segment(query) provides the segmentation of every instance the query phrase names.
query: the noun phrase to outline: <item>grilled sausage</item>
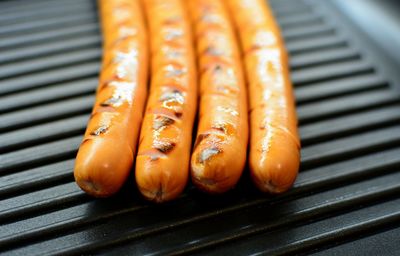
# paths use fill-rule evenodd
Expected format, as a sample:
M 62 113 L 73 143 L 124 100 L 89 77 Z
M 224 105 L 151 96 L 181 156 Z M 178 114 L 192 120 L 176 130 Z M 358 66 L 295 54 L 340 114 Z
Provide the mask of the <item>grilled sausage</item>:
M 230 189 L 236 184 L 240 177 L 245 164 L 248 138 L 248 123 L 246 91 L 237 40 L 225 6 L 222 0 L 190 0 L 190 9 L 196 34 L 197 52 L 200 73 L 200 106 L 199 123 L 195 146 L 191 160 L 191 174 L 193 183 L 202 190 L 211 193 L 223 193 Z
M 147 37 L 142 10 L 138 0 L 99 0 L 104 42 L 103 47 L 103 59 L 96 99 L 83 141 L 79 149 L 76 160 L 74 174 L 77 184 L 86 192 L 97 197 L 107 197 L 117 192 L 127 178 L 132 166 L 135 153 L 137 140 L 143 113 L 147 90 L 148 56 L 147 51 Z
M 182 192 L 187 182 L 189 171 L 189 161 L 192 138 L 192 131 L 196 107 L 197 93 L 196 74 L 192 38 L 185 0 L 145 0 L 145 6 L 151 38 L 152 60 L 151 90 L 146 109 L 146 113 L 143 123 L 140 136 L 140 142 L 136 164 L 135 177 L 139 189 L 145 198 L 157 202 L 162 202 L 174 199 Z
M 298 173 L 300 158 L 300 142 L 297 129 L 297 120 L 291 83 L 289 73 L 287 56 L 282 38 L 272 12 L 263 0 L 228 0 L 232 17 L 235 21 L 238 32 L 241 39 L 242 51 L 244 55 L 247 77 L 249 81 L 250 111 L 250 127 L 251 131 L 250 146 L 250 170 L 253 181 L 260 190 L 272 193 L 278 193 L 288 190 L 292 185 Z

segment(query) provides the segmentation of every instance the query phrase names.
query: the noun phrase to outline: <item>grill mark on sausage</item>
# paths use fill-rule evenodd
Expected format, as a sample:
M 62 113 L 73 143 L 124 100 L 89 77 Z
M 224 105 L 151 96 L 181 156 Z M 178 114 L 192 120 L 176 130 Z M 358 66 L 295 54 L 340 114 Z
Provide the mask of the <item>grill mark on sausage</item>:
M 182 56 L 183 55 L 182 52 L 176 50 L 172 50 L 170 51 L 165 53 L 166 58 L 171 59 L 176 59 Z
M 215 147 L 210 147 L 212 148 L 207 148 L 203 150 L 199 153 L 197 161 L 198 163 L 203 164 L 211 158 L 216 155 L 222 153 L 222 149 Z
M 168 41 L 172 41 L 176 39 L 181 38 L 184 34 L 184 32 L 182 30 L 178 29 L 169 29 L 166 34 L 165 33 L 164 39 Z
M 159 99 L 162 102 L 168 101 L 172 101 L 180 103 L 183 103 L 184 101 L 183 93 L 180 91 L 176 89 L 171 90 L 173 91 L 167 91 L 163 92 Z
M 177 145 L 175 144 L 177 143 L 166 140 L 158 140 L 153 143 L 153 147 L 162 153 L 166 154 L 173 150 L 173 148 Z
M 200 70 L 201 76 L 206 72 L 210 70 L 214 73 L 219 73 L 225 70 L 225 66 L 231 66 L 231 64 L 224 60 L 220 58 L 217 59 L 219 60 L 214 61 L 211 63 L 206 65 Z
M 205 56 L 206 55 L 210 55 L 215 57 L 219 57 L 224 55 L 224 54 L 223 50 L 217 48 L 212 46 L 208 46 L 204 51 Z
M 97 128 L 90 133 L 90 135 L 97 136 L 98 136 L 107 132 L 109 128 L 110 127 L 105 126 L 101 126 Z
M 207 133 L 202 133 L 204 134 L 199 134 L 196 139 L 194 146 L 194 150 L 201 142 L 202 141 L 211 135 Z
M 153 123 L 153 129 L 155 130 L 159 130 L 164 128 L 174 123 L 176 121 L 171 118 L 163 115 L 157 115 L 154 120 Z
M 159 160 L 161 158 L 165 157 L 166 155 L 160 151 L 156 149 L 153 148 L 153 149 L 146 150 L 139 153 L 138 152 L 138 156 L 148 156 L 152 162 L 155 161 Z
M 100 106 L 105 107 L 113 107 L 121 105 L 123 99 L 121 97 L 117 97 L 113 96 L 112 97 L 108 99 L 101 103 L 100 102 Z
M 226 134 L 227 133 L 227 129 L 226 126 L 225 126 L 221 124 L 216 124 L 215 126 L 214 124 L 211 128 L 216 130 L 219 131 L 220 131 Z
M 169 78 L 178 76 L 182 76 L 182 75 L 186 74 L 186 70 L 184 68 L 180 68 L 179 66 L 179 68 L 172 65 L 168 65 L 166 68 L 167 73 L 166 73 L 165 77 Z

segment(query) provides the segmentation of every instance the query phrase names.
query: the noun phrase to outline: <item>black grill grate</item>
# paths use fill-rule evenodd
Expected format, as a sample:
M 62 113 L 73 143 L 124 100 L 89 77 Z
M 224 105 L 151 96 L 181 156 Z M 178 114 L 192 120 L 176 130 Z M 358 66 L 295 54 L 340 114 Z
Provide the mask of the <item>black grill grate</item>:
M 396 245 L 400 230 L 400 106 L 399 95 L 395 92 L 391 78 L 381 74 L 383 66 L 370 60 L 365 50 L 354 42 L 355 36 L 335 12 L 327 11 L 330 7 L 326 1 L 305 0 L 301 1 L 279 0 L 271 1 L 284 35 L 291 58 L 292 76 L 295 87 L 303 148 L 301 172 L 293 189 L 288 193 L 275 197 L 267 197 L 254 190 L 245 174 L 238 187 L 227 195 L 215 198 L 202 195 L 190 186 L 178 200 L 161 206 L 149 204 L 140 198 L 131 179 L 118 196 L 111 199 L 97 200 L 88 197 L 74 184 L 72 173 L 74 158 L 92 106 L 101 55 L 101 40 L 95 2 L 91 0 L 9 0 L 0 3 L 0 250 L 10 255 L 77 254 L 144 254 L 148 253 L 236 255 L 255 253 L 288 254 L 315 253 L 323 255 L 349 253 L 355 247 L 360 254 L 369 250 L 389 253 L 399 249 Z

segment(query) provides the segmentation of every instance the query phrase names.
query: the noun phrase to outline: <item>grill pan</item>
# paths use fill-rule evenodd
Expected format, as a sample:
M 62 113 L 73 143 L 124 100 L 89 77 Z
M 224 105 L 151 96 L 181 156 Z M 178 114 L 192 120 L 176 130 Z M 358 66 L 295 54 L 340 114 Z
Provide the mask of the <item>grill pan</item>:
M 0 247 L 0 251 L 6 255 L 49 255 L 103 254 L 110 255 L 177 254 L 237 255 L 252 254 L 381 255 L 399 253 L 398 238 L 400 234 L 400 97 L 395 85 L 399 78 L 385 71 L 388 64 L 328 1 L 304 0 L 272 0 L 271 4 L 282 30 L 291 59 L 292 77 L 295 89 L 302 142 L 302 160 L 300 173 L 293 189 L 281 196 L 268 196 L 260 194 L 253 188 L 246 171 L 236 189 L 223 196 L 212 197 L 201 194 L 190 185 L 178 200 L 160 206 L 146 202 L 140 197 L 131 177 L 118 195 L 110 199 L 93 199 L 83 193 L 73 182 L 73 163 L 92 107 L 101 57 L 101 41 L 96 2 L 92 0 L 0 0 Z

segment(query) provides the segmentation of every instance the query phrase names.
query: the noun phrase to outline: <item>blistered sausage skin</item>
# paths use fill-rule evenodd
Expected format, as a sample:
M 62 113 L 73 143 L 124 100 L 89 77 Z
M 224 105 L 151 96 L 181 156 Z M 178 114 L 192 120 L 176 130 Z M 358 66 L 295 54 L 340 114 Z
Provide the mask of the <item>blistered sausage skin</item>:
M 235 38 L 234 29 L 229 19 L 226 7 L 222 0 L 190 0 L 190 11 L 193 25 L 196 36 L 197 54 L 200 73 L 200 103 L 199 122 L 196 140 L 191 159 L 191 175 L 193 183 L 202 190 L 211 193 L 222 193 L 232 188 L 238 181 L 242 173 L 245 164 L 248 138 L 248 131 L 247 98 L 237 39 Z
M 103 61 L 93 110 L 81 145 L 77 155 L 74 172 L 75 180 L 80 187 L 89 194 L 98 197 L 107 197 L 117 192 L 126 180 L 132 167 L 146 98 L 147 88 L 148 61 L 147 34 L 144 24 L 143 10 L 138 0 L 99 0 L 103 37 Z
M 297 120 L 291 83 L 289 73 L 287 55 L 279 29 L 271 11 L 264 0 L 228 0 L 231 16 L 234 20 L 241 40 L 242 50 L 246 68 L 246 73 L 249 84 L 250 112 L 250 157 L 249 162 L 252 179 L 258 188 L 263 191 L 273 193 L 280 193 L 289 189 L 294 182 L 298 172 L 300 159 L 300 142 L 297 129 Z
M 145 198 L 157 202 L 164 202 L 178 197 L 185 187 L 189 173 L 189 162 L 192 139 L 192 131 L 196 108 L 197 93 L 196 72 L 190 23 L 187 13 L 186 5 L 184 0 L 145 0 L 145 6 L 151 40 L 151 85 L 149 98 L 147 103 L 146 112 L 140 135 L 140 140 L 135 172 L 136 181 L 139 189 Z

